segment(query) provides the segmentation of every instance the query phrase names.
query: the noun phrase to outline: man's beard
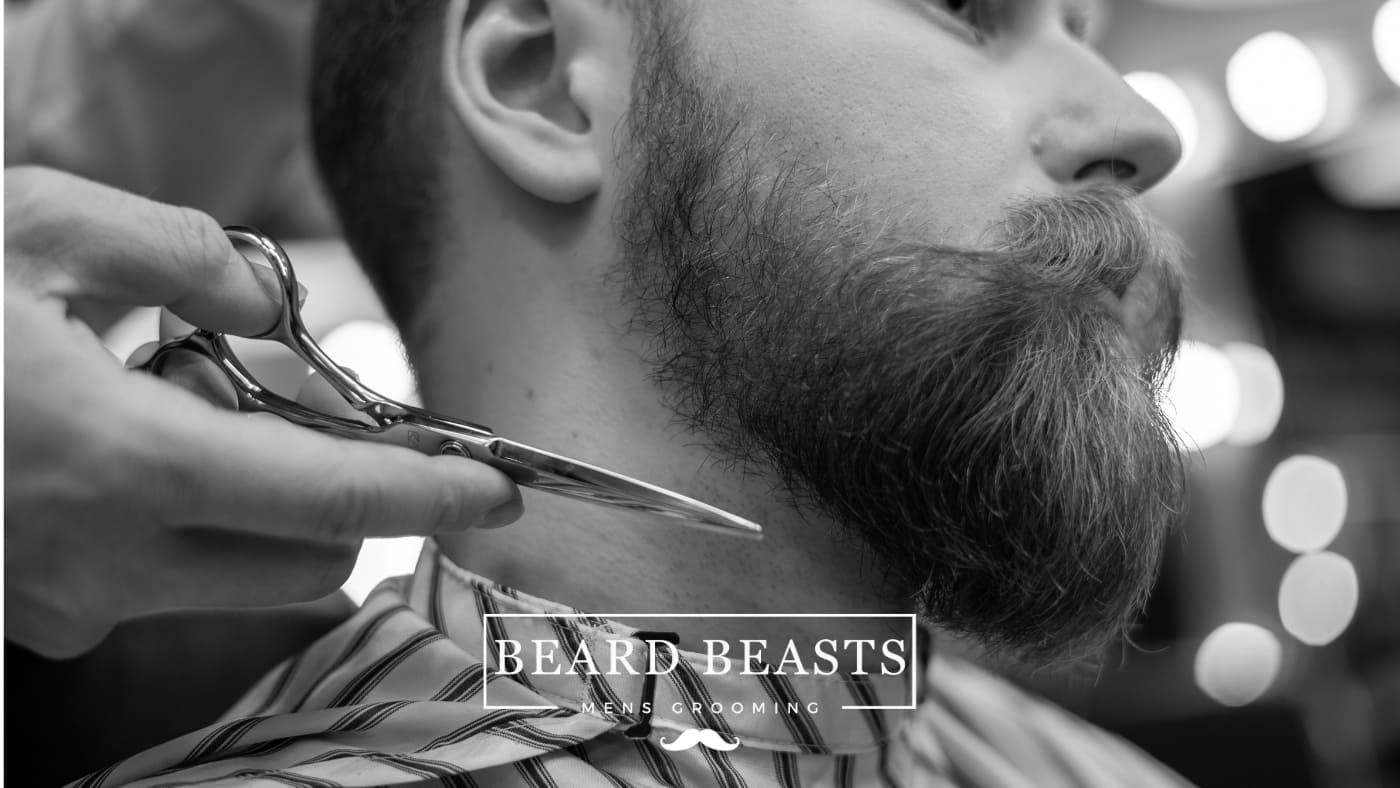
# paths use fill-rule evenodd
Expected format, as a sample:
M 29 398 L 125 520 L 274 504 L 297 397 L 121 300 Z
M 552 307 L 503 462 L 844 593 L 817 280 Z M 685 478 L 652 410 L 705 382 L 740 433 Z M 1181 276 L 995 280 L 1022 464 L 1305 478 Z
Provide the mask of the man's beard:
M 1179 329 L 1180 272 L 1174 254 L 1139 208 L 1117 189 L 1091 189 L 1072 196 L 1019 202 L 1008 209 L 993 250 L 973 251 L 930 244 L 878 217 L 869 199 L 834 182 L 835 176 L 792 155 L 764 151 L 765 135 L 743 120 L 741 105 L 716 85 L 702 85 L 678 35 L 660 30 L 642 60 L 629 129 L 638 161 L 622 215 L 627 288 L 636 301 L 636 328 L 652 341 L 657 377 L 679 417 L 727 460 L 774 474 L 798 508 L 826 512 L 870 548 L 890 593 L 947 630 L 972 636 L 993 649 L 1039 663 L 1083 655 L 1127 630 L 1147 600 L 1168 532 L 1184 505 L 1182 464 L 1159 400 Z M 1134 352 L 1103 299 L 1146 276 L 1168 328 L 1150 357 Z

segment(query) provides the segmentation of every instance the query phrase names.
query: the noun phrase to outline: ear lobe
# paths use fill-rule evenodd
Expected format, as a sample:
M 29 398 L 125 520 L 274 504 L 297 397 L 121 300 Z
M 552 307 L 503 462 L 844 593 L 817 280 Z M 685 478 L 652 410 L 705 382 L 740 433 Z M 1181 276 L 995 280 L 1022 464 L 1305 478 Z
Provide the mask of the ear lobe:
M 581 201 L 599 192 L 603 181 L 603 163 L 591 134 L 595 126 L 588 107 L 576 100 L 578 75 L 567 36 L 563 36 L 550 10 L 551 0 L 451 0 L 445 27 L 444 82 L 449 103 L 481 151 L 508 177 L 526 191 L 542 199 L 565 204 Z M 481 4 L 470 21 L 467 14 L 470 1 Z

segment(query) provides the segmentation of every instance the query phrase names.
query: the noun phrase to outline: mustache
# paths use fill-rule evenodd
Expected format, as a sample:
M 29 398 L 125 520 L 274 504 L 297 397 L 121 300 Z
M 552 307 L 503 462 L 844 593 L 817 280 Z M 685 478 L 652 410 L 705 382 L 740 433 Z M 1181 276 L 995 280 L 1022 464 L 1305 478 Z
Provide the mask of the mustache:
M 1184 287 L 1180 244 L 1151 217 L 1130 190 L 1112 186 L 1095 186 L 1078 192 L 1017 199 L 1003 208 L 1003 218 L 985 234 L 992 240 L 983 247 L 959 247 L 913 242 L 892 242 L 847 268 L 852 280 L 875 274 L 861 286 L 888 289 L 890 294 L 874 293 L 894 313 L 903 301 L 928 311 L 927 319 L 942 322 L 957 335 L 983 329 L 989 320 L 1015 324 L 1030 333 L 1047 328 L 1047 314 L 1080 328 L 1093 324 L 1096 331 L 1116 334 L 1129 329 L 1103 303 L 1105 293 L 1121 301 L 1132 284 L 1139 283 L 1146 303 L 1141 314 L 1159 324 L 1156 347 L 1139 359 L 1153 385 L 1162 383 L 1178 349 L 1182 326 L 1181 298 Z M 978 316 L 978 321 L 962 323 L 963 317 Z M 834 287 L 849 287 L 850 283 L 833 282 Z M 892 291 L 904 290 L 902 299 Z
M 1169 243 L 1132 192 L 1126 188 L 1103 185 L 1049 198 L 1023 198 L 1008 205 L 999 229 L 1005 239 L 999 248 L 1002 253 L 1026 257 L 1046 273 L 1065 272 L 1069 283 L 1082 285 L 1089 281 L 1096 282 L 1121 299 L 1130 283 L 1146 269 L 1172 265 L 1181 252 L 1174 243 Z
M 1021 266 L 1039 270 L 1042 279 L 1059 279 L 1047 290 L 1071 293 L 1081 301 L 1103 294 L 1095 292 L 1097 285 L 1119 302 L 1131 299 L 1133 303 L 1120 320 L 1141 322 L 1136 325 L 1126 322 L 1119 327 L 1128 334 L 1140 334 L 1144 347 L 1138 347 L 1155 386 L 1161 384 L 1178 351 L 1182 329 L 1183 249 L 1171 234 L 1163 230 L 1129 189 L 1100 185 L 1084 191 L 1039 201 L 1025 200 L 1010 205 L 1000 229 L 1008 240 L 1001 252 L 1022 258 Z
M 702 744 L 708 749 L 726 752 L 734 750 L 741 744 L 741 740 L 736 738 L 731 742 L 722 734 L 710 728 L 684 730 L 670 741 L 662 737 L 659 742 L 661 747 L 669 751 L 679 751 L 691 749 L 698 744 Z

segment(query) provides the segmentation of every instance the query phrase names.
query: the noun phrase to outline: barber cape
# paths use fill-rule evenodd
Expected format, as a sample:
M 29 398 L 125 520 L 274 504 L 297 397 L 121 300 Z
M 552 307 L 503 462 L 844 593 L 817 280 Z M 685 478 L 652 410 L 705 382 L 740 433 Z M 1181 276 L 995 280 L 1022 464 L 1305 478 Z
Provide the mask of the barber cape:
M 1137 749 L 966 663 L 936 655 L 927 661 L 917 707 L 812 715 L 809 708 L 909 705 L 910 682 L 895 676 L 701 674 L 706 655 L 678 651 L 675 669 L 648 682 L 644 673 L 504 674 L 484 648 L 486 641 L 546 639 L 571 646 L 633 638 L 632 663 L 645 666 L 650 646 L 635 629 L 503 587 L 452 564 L 429 541 L 412 576 L 385 580 L 352 618 L 261 680 L 220 722 L 115 764 L 72 784 L 85 788 L 124 785 L 422 786 L 624 787 L 973 786 L 1048 788 L 1055 786 L 1180 786 L 1186 783 Z M 704 727 L 717 732 L 722 750 L 700 745 L 673 751 L 679 733 Z

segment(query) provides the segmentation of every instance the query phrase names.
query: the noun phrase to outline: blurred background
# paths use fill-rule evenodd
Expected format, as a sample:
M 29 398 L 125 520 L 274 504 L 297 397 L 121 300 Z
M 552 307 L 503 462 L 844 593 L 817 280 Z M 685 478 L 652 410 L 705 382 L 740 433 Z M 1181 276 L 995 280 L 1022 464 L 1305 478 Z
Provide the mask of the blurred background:
M 1175 124 L 1186 146 L 1183 163 L 1150 198 L 1151 208 L 1185 240 L 1193 286 L 1185 346 L 1171 390 L 1171 408 L 1192 462 L 1192 498 L 1187 521 L 1171 549 L 1163 578 L 1131 645 L 1109 658 L 1097 674 L 1015 676 L 1017 680 L 1127 737 L 1202 786 L 1400 786 L 1400 0 L 1118 0 L 1104 3 L 1095 37 L 1102 52 Z M 294 241 L 287 246 L 311 292 L 306 313 L 330 354 L 386 394 L 412 402 L 414 385 L 395 335 L 342 246 L 330 241 Z M 415 539 L 368 542 L 345 592 L 358 601 L 382 577 L 410 572 L 419 544 Z M 154 336 L 156 315 L 140 311 L 112 327 L 106 341 L 120 357 Z M 305 369 L 265 356 L 267 345 L 254 343 L 240 349 L 268 378 L 294 390 Z M 6 3 L 7 38 L 26 4 Z
M 1132 739 L 1201 785 L 1340 786 L 1400 785 L 1400 0 L 1135 0 L 1107 3 L 1098 46 L 1134 87 L 1167 115 L 1183 138 L 1186 158 L 1150 199 L 1151 206 L 1186 242 L 1193 285 L 1185 347 L 1171 392 L 1173 410 L 1193 456 L 1191 510 L 1133 646 L 1107 661 L 1096 684 L 1084 678 L 1032 677 L 1028 683 L 1085 716 Z

